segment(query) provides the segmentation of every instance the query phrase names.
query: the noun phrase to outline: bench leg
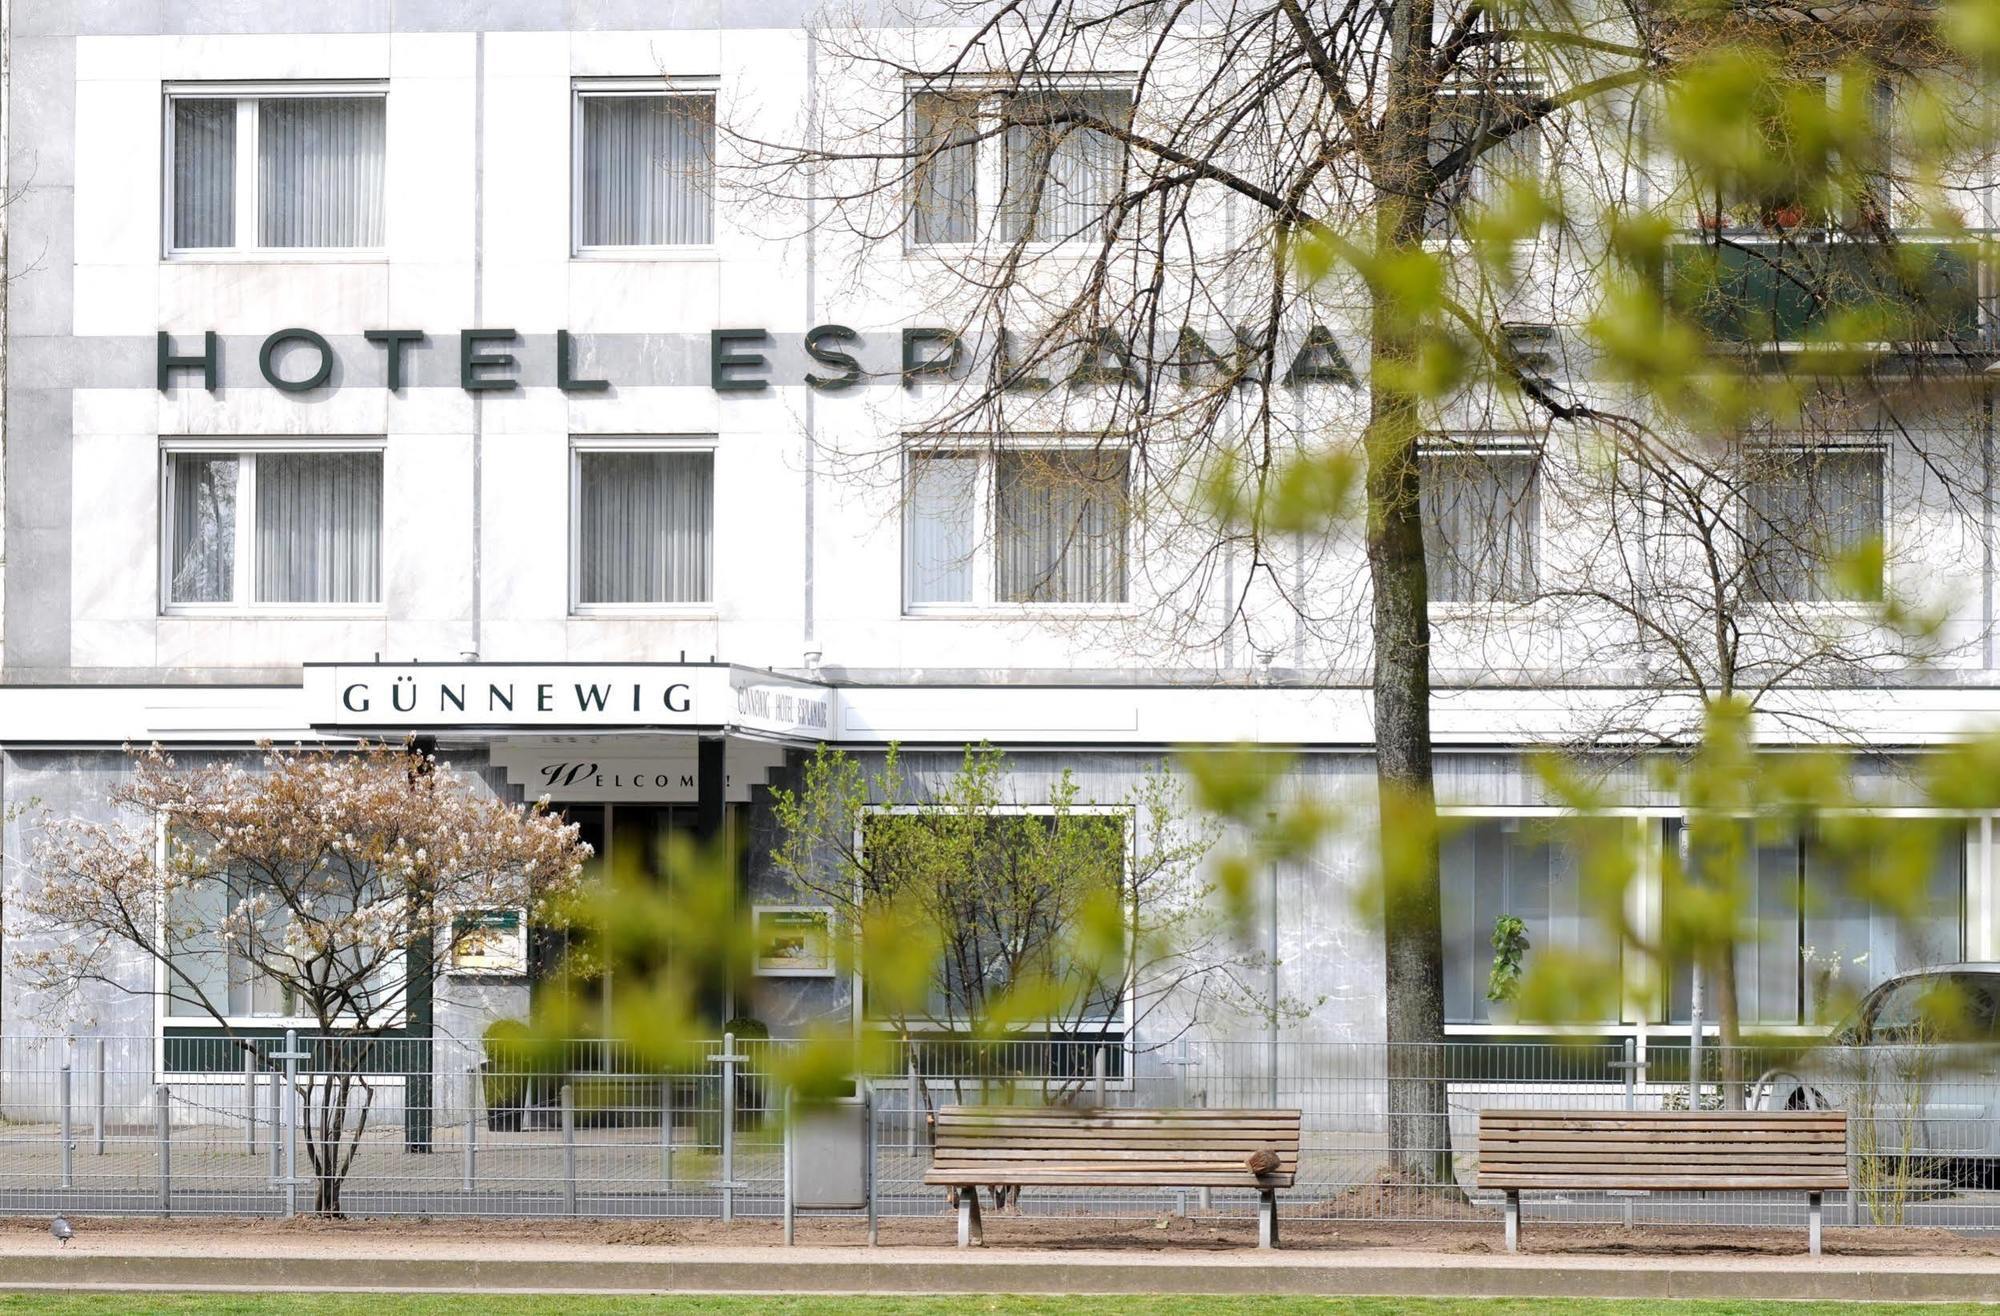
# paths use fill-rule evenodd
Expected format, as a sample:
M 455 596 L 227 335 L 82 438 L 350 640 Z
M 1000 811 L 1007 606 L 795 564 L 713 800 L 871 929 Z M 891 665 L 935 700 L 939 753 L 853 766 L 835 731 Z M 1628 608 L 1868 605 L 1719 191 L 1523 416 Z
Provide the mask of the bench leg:
M 978 1199 L 978 1190 L 976 1186 L 965 1186 L 957 1189 L 958 1201 L 958 1247 L 963 1248 L 983 1244 L 983 1232 Z
M 1815 1256 L 1822 1255 L 1822 1193 L 1811 1191 L 1808 1195 L 1809 1223 L 1809 1253 Z
M 1259 1238 L 1258 1245 L 1260 1249 L 1275 1249 L 1279 1243 L 1279 1236 L 1276 1195 L 1274 1189 L 1263 1189 L 1260 1196 L 1259 1213 Z
M 1520 1198 L 1517 1190 L 1507 1190 L 1505 1197 L 1504 1217 L 1505 1223 L 1505 1241 L 1507 1252 L 1513 1253 L 1518 1251 L 1519 1236 Z

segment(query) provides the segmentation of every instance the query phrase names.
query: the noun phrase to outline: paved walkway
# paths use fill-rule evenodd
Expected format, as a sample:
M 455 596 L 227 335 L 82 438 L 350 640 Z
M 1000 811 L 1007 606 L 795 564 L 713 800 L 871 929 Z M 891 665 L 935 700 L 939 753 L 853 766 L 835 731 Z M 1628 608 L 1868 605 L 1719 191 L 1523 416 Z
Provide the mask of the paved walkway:
M 1515 1256 L 1325 1244 L 1264 1254 L 1252 1249 L 1063 1250 L 995 1247 L 964 1252 L 938 1247 L 644 1245 L 555 1241 L 440 1239 L 365 1230 L 332 1234 L 204 1236 L 197 1227 L 158 1234 L 93 1231 L 83 1222 L 77 1240 L 65 1248 L 23 1229 L 0 1234 L 0 1289 L 83 1288 L 576 1292 L 907 1293 L 1148 1293 L 1480 1296 L 1551 1296 L 1925 1300 L 2000 1300 L 2000 1256 L 1840 1255 L 1840 1231 L 1831 1231 L 1828 1256 L 1576 1254 L 1531 1251 Z

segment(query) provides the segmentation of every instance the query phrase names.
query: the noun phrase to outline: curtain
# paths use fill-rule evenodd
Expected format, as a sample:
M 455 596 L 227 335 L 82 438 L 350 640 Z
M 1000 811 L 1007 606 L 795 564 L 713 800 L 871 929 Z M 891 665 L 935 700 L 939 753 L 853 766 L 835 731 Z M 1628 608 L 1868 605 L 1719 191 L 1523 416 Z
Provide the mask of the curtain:
M 1906 844 L 1932 843 L 1920 898 L 1900 917 L 1856 892 L 1854 874 L 1842 871 L 1816 842 L 1808 842 L 1805 852 L 1805 943 L 1801 953 L 1807 997 L 1807 1022 L 1832 1022 L 1842 1005 L 1891 977 L 1914 969 L 1950 963 L 1962 958 L 1965 829 L 1960 824 L 1908 823 L 1911 830 L 1938 827 L 1935 837 L 1907 836 Z M 1895 867 L 1887 856 L 1866 860 L 1879 872 Z
M 379 248 L 384 241 L 385 100 L 380 97 L 267 98 L 258 104 L 259 244 L 266 248 Z
M 579 453 L 579 603 L 687 603 L 711 600 L 713 457 L 707 452 L 638 451 Z
M 1120 125 L 1130 124 L 1133 99 L 1128 91 L 1081 91 L 1018 97 L 1007 102 L 1008 119 L 1029 118 L 1029 124 L 1011 123 L 1004 137 L 1004 174 L 1001 201 L 1001 229 L 1003 238 L 1054 241 L 1085 234 L 1102 222 L 1119 185 L 1123 146 L 1113 137 L 1066 122 L 1047 124 L 1039 121 L 1070 111 Z
M 713 241 L 712 198 L 714 182 L 714 100 L 707 96 L 599 96 L 583 97 L 579 148 L 580 244 L 587 246 L 633 246 L 705 244 Z
M 1842 596 L 1841 583 L 1831 578 L 1826 566 L 1834 559 L 1863 547 L 1881 535 L 1883 512 L 1883 451 L 1871 447 L 1771 454 L 1769 469 L 1752 472 L 1745 495 L 1743 537 L 1749 560 L 1748 589 L 1753 599 L 1771 602 L 1831 601 Z
M 905 570 L 909 604 L 969 602 L 973 600 L 974 520 L 978 458 L 966 456 L 911 456 L 910 481 L 906 505 Z
M 172 246 L 177 249 L 227 248 L 235 245 L 235 172 L 237 103 L 231 99 L 174 99 L 173 110 Z
M 1001 454 L 996 464 L 996 502 L 998 574 L 997 599 L 1006 602 L 1121 602 L 1126 600 L 1126 538 L 1127 459 L 1124 455 L 1056 450 Z
M 913 241 L 920 244 L 970 242 L 974 236 L 977 202 L 976 100 L 937 93 L 919 93 L 912 98 L 912 128 L 919 160 L 913 172 Z
M 1422 460 L 1421 510 L 1431 599 L 1438 602 L 1518 601 L 1533 597 L 1537 583 L 1538 496 L 1535 458 L 1530 454 L 1474 453 L 1425 456 Z
M 260 453 L 256 458 L 256 599 L 260 602 L 321 603 L 379 603 L 382 520 L 382 455 L 378 453 L 304 453 Z
M 1486 994 L 1492 957 L 1491 937 L 1495 920 L 1506 914 L 1522 919 L 1530 946 L 1523 965 L 1532 965 L 1536 951 L 1556 950 L 1577 955 L 1602 953 L 1604 929 L 1587 911 L 1581 866 L 1582 840 L 1576 828 L 1625 827 L 1623 820 L 1567 822 L 1555 826 L 1533 820 L 1488 818 L 1468 821 L 1444 837 L 1440 849 L 1445 951 L 1445 1004 L 1447 1023 L 1484 1023 L 1492 1016 Z
M 175 603 L 204 603 L 231 602 L 233 592 L 239 458 L 234 454 L 174 453 L 169 456 L 170 523 L 171 527 L 169 601 Z

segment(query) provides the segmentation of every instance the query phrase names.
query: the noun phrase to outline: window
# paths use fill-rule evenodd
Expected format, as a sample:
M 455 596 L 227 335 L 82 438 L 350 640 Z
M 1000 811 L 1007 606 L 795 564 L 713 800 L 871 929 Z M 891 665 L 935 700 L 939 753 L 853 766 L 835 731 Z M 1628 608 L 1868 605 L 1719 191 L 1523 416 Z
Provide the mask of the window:
M 1493 953 L 1491 939 L 1496 919 L 1513 915 L 1527 926 L 1528 950 L 1522 965 L 1531 970 L 1537 951 L 1556 951 L 1580 956 L 1600 953 L 1605 924 L 1586 907 L 1583 859 L 1587 839 L 1575 829 L 1630 826 L 1625 820 L 1550 820 L 1483 818 L 1464 820 L 1442 839 L 1440 856 L 1444 916 L 1446 1019 L 1452 1023 L 1489 1023 L 1492 1007 L 1486 996 Z
M 1096 234 L 1120 189 L 1125 152 L 1118 138 L 1089 124 L 1129 127 L 1134 107 L 1131 90 L 1080 87 L 1007 95 L 960 91 L 919 91 L 910 97 L 908 128 L 912 149 L 910 240 L 916 246 L 974 242 L 982 222 L 1005 241 L 1057 242 Z
M 1747 568 L 1746 591 L 1752 600 L 1764 602 L 1827 602 L 1869 597 L 1875 592 L 1867 583 L 1830 569 L 1843 558 L 1880 539 L 1883 531 L 1884 451 L 1876 447 L 1774 449 L 1752 455 L 1742 514 L 1742 534 Z
M 713 454 L 710 448 L 666 447 L 655 440 L 635 443 L 578 444 L 574 456 L 572 524 L 573 602 L 580 611 L 600 607 L 631 609 L 707 603 L 712 599 Z
M 581 88 L 576 96 L 574 197 L 576 250 L 704 246 L 713 243 L 715 100 L 713 91 L 663 91 L 657 82 L 638 86 Z
M 1913 821 L 1895 824 L 1925 830 L 1886 843 L 1927 845 L 1929 859 L 1913 877 L 1919 894 L 1903 917 L 1860 894 L 1867 882 L 1855 880 L 1811 835 L 1760 836 L 1745 848 L 1747 872 L 1738 905 L 1747 927 L 1737 946 L 1735 971 L 1739 1017 L 1746 1026 L 1836 1023 L 1863 992 L 1903 972 L 1960 959 L 1963 937 L 1965 836 L 1961 824 Z M 1691 985 L 1685 966 L 1677 966 L 1671 981 L 1670 1018 L 1685 1023 L 1690 1011 Z M 1679 825 L 1671 821 L 1665 830 L 1667 846 L 1679 845 Z M 1886 855 L 1866 861 L 1881 871 L 1893 866 Z
M 1525 452 L 1428 452 L 1421 457 L 1421 508 L 1431 600 L 1442 603 L 1474 603 L 1528 600 L 1536 594 L 1538 574 L 1538 456 Z
M 1538 181 L 1543 171 L 1541 130 L 1538 124 L 1516 129 L 1497 141 L 1479 148 L 1471 160 L 1439 180 L 1428 206 L 1425 230 L 1434 238 L 1454 234 L 1461 212 L 1484 210 L 1501 202 L 1514 181 Z M 1490 85 L 1440 88 L 1434 103 L 1434 128 L 1429 158 L 1432 167 L 1442 166 L 1459 149 L 1479 143 L 1484 135 L 1502 126 L 1541 96 L 1538 86 L 1530 82 L 1501 80 Z
M 168 612 L 227 611 L 277 607 L 286 610 L 377 605 L 381 602 L 383 487 L 382 451 L 297 447 L 225 451 L 196 447 L 166 451 L 163 466 L 163 601 Z
M 386 96 L 381 90 L 285 88 L 279 90 L 174 92 L 168 98 L 168 250 L 175 253 L 298 252 L 381 249 L 385 240 L 385 172 Z
M 984 455 L 948 452 L 910 455 L 905 504 L 905 601 L 913 611 L 928 605 L 1033 604 L 1114 604 L 1128 601 L 1127 558 L 1129 461 L 1125 454 L 1069 449 L 1019 449 Z

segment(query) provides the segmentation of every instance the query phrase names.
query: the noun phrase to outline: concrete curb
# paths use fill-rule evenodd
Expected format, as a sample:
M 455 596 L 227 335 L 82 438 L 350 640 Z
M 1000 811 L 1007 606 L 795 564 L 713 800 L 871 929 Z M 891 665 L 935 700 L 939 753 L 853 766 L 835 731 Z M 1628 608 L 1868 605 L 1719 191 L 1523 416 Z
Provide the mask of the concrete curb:
M 1928 1269 L 1879 1269 L 1838 1259 L 1810 1266 L 1720 1268 L 1639 1261 L 1617 1267 L 1568 1265 L 1556 1256 L 1531 1264 L 1476 1263 L 1441 1267 L 1370 1262 L 1314 1262 L 1216 1265 L 1157 1255 L 1131 1261 L 1052 1262 L 1042 1257 L 964 1261 L 864 1259 L 619 1260 L 135 1255 L 0 1256 L 0 1289 L 356 1290 L 615 1293 L 1143 1294 L 1494 1297 L 1580 1297 L 1916 1301 L 2000 1301 L 2000 1275 L 1989 1269 L 1954 1269 L 1947 1259 Z

